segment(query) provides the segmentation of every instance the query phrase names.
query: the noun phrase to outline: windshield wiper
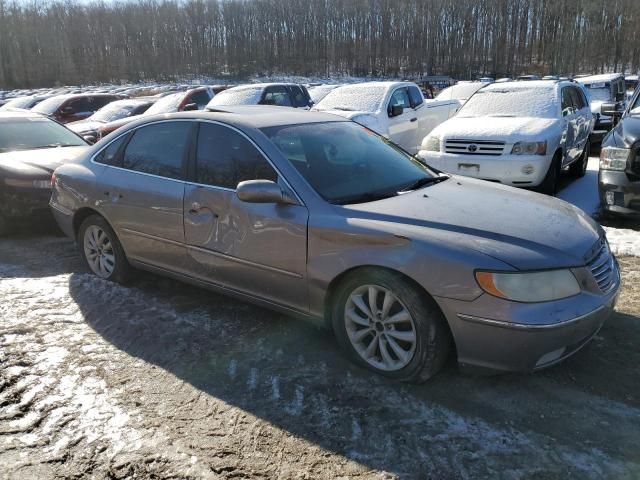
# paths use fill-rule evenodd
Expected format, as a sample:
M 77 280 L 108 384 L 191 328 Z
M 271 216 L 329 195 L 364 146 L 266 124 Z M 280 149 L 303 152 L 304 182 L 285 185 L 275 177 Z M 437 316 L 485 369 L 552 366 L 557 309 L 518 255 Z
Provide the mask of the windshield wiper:
M 415 182 L 401 189 L 398 193 L 403 193 L 412 191 L 417 190 L 426 186 L 435 184 L 447 180 L 451 176 L 444 174 L 442 174 L 436 177 L 425 177 L 421 178 Z
M 331 200 L 330 203 L 340 205 L 354 204 L 371 202 L 397 196 L 397 193 L 393 192 L 369 192 L 358 195 L 351 196 L 345 197 L 341 197 Z

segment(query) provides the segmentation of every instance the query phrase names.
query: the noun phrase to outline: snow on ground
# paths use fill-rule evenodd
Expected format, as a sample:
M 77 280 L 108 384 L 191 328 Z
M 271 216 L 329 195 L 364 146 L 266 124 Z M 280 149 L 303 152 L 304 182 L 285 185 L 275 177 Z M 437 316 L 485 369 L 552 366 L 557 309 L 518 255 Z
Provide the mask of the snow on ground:
M 592 216 L 598 213 L 599 208 L 598 187 L 598 177 L 599 161 L 597 157 L 591 157 L 589 161 L 588 168 L 585 176 L 570 183 L 558 193 L 558 197 L 577 206 Z M 629 229 L 617 228 L 604 226 L 612 251 L 617 255 L 621 255 L 640 256 L 640 231 Z

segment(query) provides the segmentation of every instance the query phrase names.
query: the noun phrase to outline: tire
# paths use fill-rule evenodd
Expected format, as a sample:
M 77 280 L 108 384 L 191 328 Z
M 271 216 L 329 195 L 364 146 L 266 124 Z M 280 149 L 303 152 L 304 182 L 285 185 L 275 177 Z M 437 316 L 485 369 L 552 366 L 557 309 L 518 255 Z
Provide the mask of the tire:
M 451 343 L 451 335 L 444 316 L 433 299 L 398 273 L 379 269 L 368 268 L 359 270 L 349 275 L 339 284 L 332 307 L 332 324 L 337 340 L 341 347 L 354 362 L 374 372 L 393 379 L 411 383 L 420 383 L 429 379 L 441 369 L 447 358 Z M 377 312 L 364 313 L 370 304 L 369 297 L 371 288 L 378 290 L 374 296 Z M 384 313 L 386 298 L 390 299 L 386 317 Z M 364 309 L 360 310 L 357 305 L 364 303 Z M 407 313 L 410 319 L 403 321 Z M 402 356 L 396 353 L 398 347 Z M 367 352 L 372 352 L 367 360 Z
M 557 152 L 554 156 L 547 172 L 543 180 L 537 189 L 542 193 L 553 196 L 557 193 L 558 189 L 560 173 L 561 153 Z
M 124 251 L 114 231 L 102 216 L 96 215 L 91 215 L 84 220 L 79 229 L 77 239 L 80 255 L 87 269 L 92 273 L 107 280 L 125 284 L 130 277 L 131 269 Z
M 586 172 L 590 153 L 590 144 L 591 143 L 587 142 L 582 153 L 581 157 L 569 167 L 569 175 L 575 178 L 580 178 L 584 176 Z

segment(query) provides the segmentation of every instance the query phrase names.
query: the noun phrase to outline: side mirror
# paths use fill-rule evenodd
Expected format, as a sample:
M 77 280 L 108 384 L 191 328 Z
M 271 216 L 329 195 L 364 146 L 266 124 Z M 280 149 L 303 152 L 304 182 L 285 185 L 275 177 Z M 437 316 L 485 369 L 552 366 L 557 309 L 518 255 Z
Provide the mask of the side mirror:
M 92 145 L 96 143 L 97 142 L 97 138 L 96 135 L 85 135 L 82 137 L 88 144 Z
M 269 180 L 249 180 L 238 183 L 236 190 L 236 194 L 240 201 L 251 203 L 265 203 L 288 204 L 295 204 L 296 202 L 285 194 L 278 184 Z
M 183 111 L 193 111 L 198 110 L 198 107 L 196 103 L 189 103 L 183 107 Z
M 390 110 L 389 117 L 395 117 L 401 115 L 402 115 L 404 109 L 402 105 L 393 105 Z
M 619 110 L 617 109 L 617 105 L 614 103 L 603 103 L 601 106 L 601 114 L 607 116 L 613 117 L 619 115 Z
M 573 107 L 566 107 L 562 112 L 562 116 L 564 117 L 570 115 L 574 113 L 574 111 Z

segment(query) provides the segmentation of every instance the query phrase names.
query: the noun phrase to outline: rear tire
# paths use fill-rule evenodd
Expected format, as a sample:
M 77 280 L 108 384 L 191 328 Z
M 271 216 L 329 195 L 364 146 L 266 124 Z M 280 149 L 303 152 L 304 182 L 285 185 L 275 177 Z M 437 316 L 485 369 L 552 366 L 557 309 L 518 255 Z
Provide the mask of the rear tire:
M 569 175 L 575 178 L 579 178 L 583 177 L 586 173 L 589 158 L 590 154 L 590 144 L 591 143 L 587 142 L 582 153 L 580 158 L 569 167 Z
M 560 173 L 561 157 L 561 153 L 557 152 L 554 156 L 547 172 L 541 184 L 539 185 L 538 190 L 542 193 L 553 196 L 557 193 L 559 181 Z
M 372 371 L 393 379 L 411 383 L 420 383 L 426 381 L 441 369 L 447 358 L 451 343 L 451 335 L 444 316 L 435 302 L 428 294 L 408 281 L 400 274 L 382 269 L 366 268 L 353 272 L 340 283 L 332 307 L 333 330 L 341 347 L 354 362 Z
M 96 215 L 91 215 L 84 220 L 79 229 L 77 238 L 79 252 L 85 266 L 95 275 L 104 279 L 124 284 L 130 279 L 131 269 L 124 251 L 114 231 L 102 216 Z

